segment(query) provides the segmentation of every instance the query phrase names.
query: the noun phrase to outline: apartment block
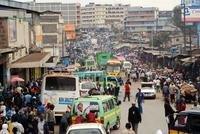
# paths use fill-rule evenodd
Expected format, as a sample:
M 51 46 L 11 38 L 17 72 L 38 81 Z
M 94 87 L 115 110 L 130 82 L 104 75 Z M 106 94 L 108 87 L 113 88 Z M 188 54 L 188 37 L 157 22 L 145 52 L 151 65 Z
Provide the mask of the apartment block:
M 105 23 L 108 24 L 112 24 L 116 23 L 121 24 L 123 23 L 124 19 L 126 16 L 128 7 L 130 7 L 130 5 L 127 5 L 118 4 L 114 5 L 111 5 L 106 7 L 106 18 Z
M 124 27 L 127 32 L 139 33 L 146 32 L 153 32 L 151 31 L 155 30 L 156 24 L 156 22 L 158 18 L 158 8 L 154 7 L 129 7 L 127 10 L 127 15 L 125 19 L 124 20 Z
M 130 6 L 128 5 L 123 5 L 119 4 L 115 5 L 109 4 L 100 4 L 90 3 L 81 8 L 81 28 L 88 28 L 99 27 L 103 27 L 105 28 L 115 24 L 116 23 L 121 23 L 122 25 L 123 20 L 125 17 L 127 9 Z
M 176 26 L 174 26 L 172 22 L 173 12 L 171 11 L 159 11 L 158 18 L 156 24 L 156 31 L 161 32 L 168 32 L 176 30 Z
M 75 28 L 79 28 L 80 24 L 80 12 L 81 8 L 80 7 L 80 3 L 38 3 L 32 2 L 31 5 L 33 10 L 36 10 L 41 12 L 48 11 L 61 12 L 61 13 L 63 17 L 65 25 L 66 24 L 73 24 L 77 27 Z

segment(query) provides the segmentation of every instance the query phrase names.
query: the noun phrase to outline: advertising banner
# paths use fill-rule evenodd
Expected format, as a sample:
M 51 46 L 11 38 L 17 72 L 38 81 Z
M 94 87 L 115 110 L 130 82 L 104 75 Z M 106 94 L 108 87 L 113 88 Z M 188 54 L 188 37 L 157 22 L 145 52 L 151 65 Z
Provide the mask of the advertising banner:
M 196 22 L 200 22 L 200 6 L 198 7 L 193 7 L 195 6 L 191 7 L 185 7 L 185 22 L 187 23 Z M 182 11 L 183 15 L 182 16 L 182 21 L 184 21 L 184 15 L 183 17 L 184 13 L 184 8 Z

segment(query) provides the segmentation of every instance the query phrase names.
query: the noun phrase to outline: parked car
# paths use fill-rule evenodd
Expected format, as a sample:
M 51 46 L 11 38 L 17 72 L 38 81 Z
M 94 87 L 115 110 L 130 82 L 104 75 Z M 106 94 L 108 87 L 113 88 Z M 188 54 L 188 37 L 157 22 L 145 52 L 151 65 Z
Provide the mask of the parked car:
M 141 91 L 144 95 L 144 98 L 151 98 L 156 99 L 156 90 L 154 86 L 154 83 L 152 82 L 141 82 Z
M 103 125 L 99 123 L 83 123 L 81 124 L 77 124 L 71 125 L 68 129 L 66 134 L 106 134 L 106 131 Z
M 77 119 L 81 118 L 80 117 L 85 119 L 84 123 L 85 122 L 87 122 L 86 115 L 90 112 L 91 108 L 95 112 L 97 116 L 95 119 L 96 123 L 102 123 L 105 128 L 107 133 L 110 133 L 111 128 L 118 129 L 119 129 L 120 126 L 121 112 L 119 105 L 121 104 L 121 101 L 116 101 L 116 99 L 114 96 L 108 95 L 99 95 L 95 96 L 90 96 L 80 97 L 74 100 L 72 105 L 72 109 L 71 113 L 72 117 L 72 124 L 76 124 Z

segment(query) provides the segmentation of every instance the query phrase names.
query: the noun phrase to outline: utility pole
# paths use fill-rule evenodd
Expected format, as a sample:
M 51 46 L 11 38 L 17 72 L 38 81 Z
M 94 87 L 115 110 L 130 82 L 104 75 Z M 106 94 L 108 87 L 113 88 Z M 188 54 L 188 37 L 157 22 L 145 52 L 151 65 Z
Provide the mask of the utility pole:
M 183 31 L 184 37 L 184 44 L 183 53 L 187 52 L 186 51 L 186 15 L 185 8 L 186 8 L 185 4 L 185 0 L 183 0 L 183 4 L 182 2 L 183 6 L 183 8 L 184 12 L 183 10 L 184 23 Z

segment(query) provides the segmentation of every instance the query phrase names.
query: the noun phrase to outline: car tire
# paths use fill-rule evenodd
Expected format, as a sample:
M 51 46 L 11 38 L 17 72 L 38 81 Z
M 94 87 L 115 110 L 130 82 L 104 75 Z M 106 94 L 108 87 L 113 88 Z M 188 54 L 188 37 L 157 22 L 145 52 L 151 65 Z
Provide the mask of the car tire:
M 106 134 L 111 134 L 111 129 L 109 124 L 107 124 L 106 129 Z
M 155 99 L 156 99 L 156 95 L 152 98 Z
M 115 129 L 113 130 L 118 130 L 119 129 L 121 124 L 119 123 L 121 123 L 119 118 L 118 116 L 116 123 L 113 128 Z

